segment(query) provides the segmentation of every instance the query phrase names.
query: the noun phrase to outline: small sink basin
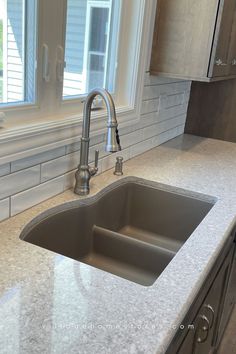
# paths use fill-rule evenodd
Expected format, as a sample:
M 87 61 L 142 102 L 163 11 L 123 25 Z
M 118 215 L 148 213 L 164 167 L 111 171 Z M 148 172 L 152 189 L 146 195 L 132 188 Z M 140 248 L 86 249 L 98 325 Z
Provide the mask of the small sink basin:
M 23 240 L 98 268 L 145 286 L 152 285 L 180 248 L 207 214 L 214 204 L 213 199 L 204 200 L 169 191 L 152 182 L 140 179 L 128 178 L 114 183 L 102 191 L 96 196 L 66 204 L 52 209 L 42 214 L 25 227 L 20 237 Z

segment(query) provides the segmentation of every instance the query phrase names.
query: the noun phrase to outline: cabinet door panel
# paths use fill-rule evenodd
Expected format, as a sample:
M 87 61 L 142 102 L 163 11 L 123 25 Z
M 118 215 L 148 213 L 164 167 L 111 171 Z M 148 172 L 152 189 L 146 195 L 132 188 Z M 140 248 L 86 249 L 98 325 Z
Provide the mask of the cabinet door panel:
M 177 354 L 210 354 L 214 344 L 217 331 L 222 310 L 221 306 L 224 301 L 224 297 L 231 267 L 232 258 L 233 256 L 234 249 L 233 247 L 228 253 L 205 298 L 204 302 L 203 302 L 193 323 L 194 330 L 189 330 L 188 333 L 177 352 Z
M 192 354 L 194 351 L 194 337 L 195 333 L 194 330 L 189 331 L 189 332 L 181 346 L 177 352 L 177 354 Z
M 235 7 L 233 24 L 232 29 L 230 42 L 229 57 L 229 75 L 235 75 L 236 73 L 236 7 Z M 236 0 L 235 1 L 236 3 Z
M 156 21 L 155 25 L 153 41 L 152 54 L 150 69 L 152 73 L 163 73 L 171 76 L 172 74 L 184 77 L 207 77 L 210 56 L 219 0 L 158 0 L 157 5 Z
M 223 335 L 228 322 L 228 321 L 233 309 L 234 304 L 235 306 L 236 296 L 236 250 L 235 248 L 234 258 L 232 264 L 229 280 L 225 296 L 225 300 L 223 305 L 222 314 L 220 321 L 220 322 L 217 333 L 215 337 L 215 344 L 217 348 L 219 345 Z
M 206 341 L 203 343 L 196 343 L 196 348 L 194 354 L 208 354 L 211 350 L 214 343 L 214 339 L 217 329 L 219 321 L 220 312 L 220 308 L 221 302 L 224 297 L 225 290 L 227 285 L 228 279 L 232 258 L 233 250 L 231 250 L 225 260 L 208 293 L 201 308 L 200 313 L 208 319 L 209 323 L 209 328 Z
M 236 0 L 221 0 L 220 2 L 218 14 L 218 20 L 216 25 L 215 34 L 212 52 L 211 62 L 209 74 L 210 77 L 227 76 L 230 68 L 229 57 L 230 39 L 231 39 L 233 19 L 236 6 Z

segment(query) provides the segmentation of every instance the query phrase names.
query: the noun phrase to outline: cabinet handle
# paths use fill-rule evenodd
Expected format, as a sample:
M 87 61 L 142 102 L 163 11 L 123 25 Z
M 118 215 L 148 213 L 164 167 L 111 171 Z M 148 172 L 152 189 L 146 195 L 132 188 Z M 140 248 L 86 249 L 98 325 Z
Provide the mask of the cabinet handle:
M 205 304 L 204 307 L 204 309 L 208 310 L 211 314 L 212 318 L 211 316 L 211 321 L 208 322 L 210 322 L 209 327 L 210 330 L 213 326 L 215 317 L 215 313 L 213 307 L 209 304 Z
M 236 59 L 233 59 L 231 63 L 232 66 L 236 66 Z
M 64 50 L 62 46 L 58 46 L 57 49 L 57 56 L 56 73 L 57 79 L 59 82 L 63 82 L 64 73 L 64 69 L 66 65 L 65 61 L 64 60 Z
M 199 318 L 200 322 L 202 319 L 203 323 L 203 326 L 201 328 L 197 328 L 196 333 L 196 338 L 197 336 L 196 341 L 198 343 L 202 343 L 206 342 L 206 341 L 208 337 L 210 326 L 210 324 L 208 318 L 204 315 L 200 315 Z M 201 338 L 200 334 L 199 336 L 198 334 L 199 330 L 201 330 L 206 333 L 205 337 Z
M 227 66 L 227 63 L 224 63 L 221 59 L 217 59 L 215 62 L 216 65 L 219 66 Z
M 43 44 L 43 79 L 47 82 L 51 81 L 50 80 L 50 70 L 49 53 L 49 46 L 48 48 L 47 44 Z

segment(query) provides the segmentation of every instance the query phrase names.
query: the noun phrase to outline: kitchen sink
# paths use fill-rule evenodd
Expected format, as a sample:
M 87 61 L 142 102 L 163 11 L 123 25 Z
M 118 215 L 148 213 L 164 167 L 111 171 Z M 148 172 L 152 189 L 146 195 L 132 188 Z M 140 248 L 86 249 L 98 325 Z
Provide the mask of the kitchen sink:
M 106 188 L 95 196 L 61 205 L 41 214 L 25 227 L 20 236 L 23 240 L 98 268 L 145 286 L 152 285 L 180 248 L 207 214 L 214 204 L 214 200 L 208 197 L 205 199 L 189 196 L 185 193 L 169 191 L 167 186 L 161 186 L 155 183 L 141 179 L 129 178 L 124 178 Z

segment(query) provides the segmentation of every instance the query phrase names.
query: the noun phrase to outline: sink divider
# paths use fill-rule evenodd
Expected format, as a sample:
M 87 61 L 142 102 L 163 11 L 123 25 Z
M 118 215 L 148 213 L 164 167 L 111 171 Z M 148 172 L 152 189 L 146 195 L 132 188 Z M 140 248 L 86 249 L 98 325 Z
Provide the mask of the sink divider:
M 128 273 L 132 272 L 141 273 L 144 271 L 150 274 L 157 275 L 162 271 L 174 256 L 175 252 L 157 246 L 114 231 L 95 225 L 93 227 L 92 255 L 91 259 L 96 259 L 96 255 L 108 258 L 123 264 L 123 273 L 126 266 Z

